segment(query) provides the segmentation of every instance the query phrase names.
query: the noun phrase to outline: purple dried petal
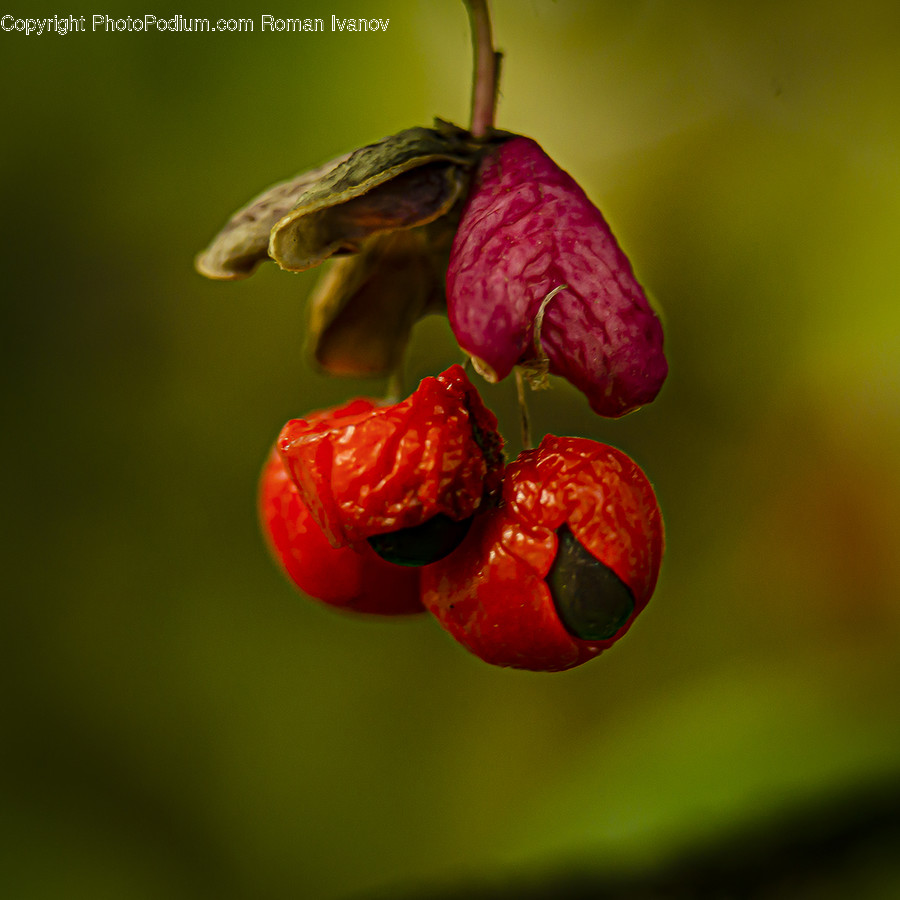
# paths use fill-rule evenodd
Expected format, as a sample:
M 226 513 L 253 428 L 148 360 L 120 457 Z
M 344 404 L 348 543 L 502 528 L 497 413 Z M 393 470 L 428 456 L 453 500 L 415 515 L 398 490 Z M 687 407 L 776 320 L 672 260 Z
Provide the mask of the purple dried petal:
M 480 371 L 495 380 L 505 378 L 515 365 L 536 369 L 549 365 L 549 372 L 564 377 L 586 394 L 593 411 L 605 416 L 617 417 L 653 400 L 667 375 L 662 328 L 605 220 L 574 180 L 554 163 L 532 139 L 517 137 L 485 156 L 479 168 L 454 241 L 447 276 L 448 312 L 452 329 L 461 347 L 475 359 Z

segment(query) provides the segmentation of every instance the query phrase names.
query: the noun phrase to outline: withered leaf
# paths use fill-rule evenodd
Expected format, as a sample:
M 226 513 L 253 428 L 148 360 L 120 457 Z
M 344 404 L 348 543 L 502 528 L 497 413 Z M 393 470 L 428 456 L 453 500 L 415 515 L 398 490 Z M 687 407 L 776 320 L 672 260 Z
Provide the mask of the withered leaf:
M 237 212 L 194 263 L 201 274 L 214 279 L 240 279 L 252 274 L 260 262 L 273 257 L 284 270 L 303 271 L 331 256 L 357 252 L 366 236 L 380 232 L 423 225 L 443 216 L 464 193 L 469 173 L 487 147 L 512 136 L 503 132 L 492 132 L 487 139 L 475 140 L 468 131 L 438 119 L 433 128 L 413 127 L 386 138 L 269 188 Z
M 235 214 L 231 218 L 206 249 L 194 261 L 199 273 L 211 279 L 232 280 L 248 277 L 262 261 L 267 260 L 270 235 L 273 226 L 295 206 L 299 198 L 312 186 L 340 164 L 347 160 L 351 154 L 346 154 L 323 165 L 268 188 Z
M 315 266 L 330 256 L 358 252 L 364 239 L 372 234 L 423 225 L 444 215 L 464 193 L 469 172 L 485 147 L 467 132 L 439 120 L 434 128 L 414 127 L 360 149 L 306 191 L 294 208 L 273 226 L 268 253 L 284 270 L 301 271 Z
M 443 219 L 427 227 L 376 234 L 365 240 L 359 254 L 332 260 L 310 298 L 309 343 L 315 362 L 329 374 L 362 377 L 383 375 L 394 371 L 401 360 L 413 326 L 422 316 L 445 308 L 444 277 L 454 226 Z

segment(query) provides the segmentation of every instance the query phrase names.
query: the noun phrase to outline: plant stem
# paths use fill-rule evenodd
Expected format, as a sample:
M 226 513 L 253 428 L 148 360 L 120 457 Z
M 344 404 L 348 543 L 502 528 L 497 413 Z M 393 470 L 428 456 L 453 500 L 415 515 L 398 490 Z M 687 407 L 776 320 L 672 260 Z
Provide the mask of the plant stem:
M 469 14 L 472 35 L 473 51 L 473 83 L 471 121 L 471 133 L 476 138 L 483 138 L 493 126 L 496 101 L 499 79 L 499 63 L 501 54 L 494 52 L 490 15 L 487 5 L 487 0 L 464 0 Z
M 520 415 L 522 450 L 530 450 L 534 448 L 531 430 L 530 417 L 527 403 L 524 372 L 521 367 L 515 366 L 515 373 L 518 403 Z

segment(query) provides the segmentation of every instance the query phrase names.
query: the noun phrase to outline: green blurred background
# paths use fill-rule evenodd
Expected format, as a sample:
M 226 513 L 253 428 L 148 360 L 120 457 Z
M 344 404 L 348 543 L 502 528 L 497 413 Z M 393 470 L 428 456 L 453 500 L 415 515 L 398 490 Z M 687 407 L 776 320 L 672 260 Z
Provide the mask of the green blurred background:
M 0 608 L 0 890 L 6 898 L 229 898 L 431 896 L 430 891 L 544 884 L 564 875 L 639 877 L 748 828 L 774 833 L 791 814 L 864 789 L 885 795 L 900 775 L 900 8 L 894 2 L 589 2 L 493 0 L 495 40 L 505 54 L 498 126 L 533 136 L 599 203 L 665 317 L 671 376 L 656 403 L 621 421 L 600 421 L 564 382 L 532 398 L 535 431 L 589 435 L 624 448 L 654 480 L 667 519 L 667 555 L 656 597 L 626 640 L 588 666 L 551 676 L 490 668 L 458 647 L 428 617 L 392 622 L 350 619 L 296 595 L 270 563 L 255 524 L 255 477 L 270 444 L 285 419 L 383 385 L 329 380 L 313 372 L 303 352 L 304 301 L 317 273 L 290 276 L 268 265 L 244 283 L 209 283 L 193 272 L 192 259 L 234 210 L 267 185 L 434 115 L 466 124 L 470 83 L 469 26 L 460 0 L 381 0 L 217 5 L 195 2 L 68 7 L 59 14 L 169 15 L 254 18 L 254 34 L 0 34 L 4 420 L 4 599 Z M 260 34 L 262 15 L 389 17 L 386 34 Z M 409 361 L 410 384 L 459 358 L 443 319 L 420 324 Z M 900 876 L 880 855 L 844 873 L 856 896 L 898 896 Z M 519 450 L 513 387 L 484 388 L 515 453 Z

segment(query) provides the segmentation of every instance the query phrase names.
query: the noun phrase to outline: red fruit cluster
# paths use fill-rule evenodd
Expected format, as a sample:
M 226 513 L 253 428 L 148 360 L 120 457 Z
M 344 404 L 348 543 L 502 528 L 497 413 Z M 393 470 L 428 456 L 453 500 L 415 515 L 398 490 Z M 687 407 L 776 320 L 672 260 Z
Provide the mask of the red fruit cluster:
M 651 486 L 637 465 L 620 451 L 584 438 L 546 438 L 536 450 L 526 451 L 503 471 L 502 441 L 495 420 L 459 366 L 427 380 L 406 401 L 386 407 L 365 399 L 287 423 L 262 473 L 259 510 L 270 547 L 287 575 L 306 593 L 330 605 L 387 615 L 429 610 L 452 636 L 482 659 L 496 665 L 545 671 L 564 670 L 588 661 L 622 637 L 654 592 L 663 548 L 662 518 Z
M 549 671 L 577 667 L 624 636 L 654 591 L 663 552 L 663 523 L 653 490 L 639 467 L 620 451 L 584 438 L 548 437 L 506 467 L 497 421 L 459 366 L 453 366 L 395 404 L 360 399 L 286 423 L 262 472 L 258 506 L 267 541 L 283 570 L 303 592 L 331 606 L 384 616 L 428 611 L 461 644 L 491 664 Z M 661 325 L 605 219 L 582 190 L 532 139 L 492 129 L 493 111 L 484 98 L 497 95 L 492 52 L 480 53 L 477 74 L 494 82 L 492 92 L 476 91 L 471 132 L 440 120 L 432 128 L 412 127 L 268 189 L 235 214 L 197 261 L 198 270 L 211 278 L 244 278 L 269 258 L 288 271 L 304 271 L 334 257 L 310 302 L 309 338 L 316 363 L 332 375 L 392 375 L 400 364 L 415 321 L 444 309 L 459 346 L 486 380 L 499 381 L 516 369 L 535 386 L 552 374 L 569 380 L 600 416 L 619 417 L 655 399 L 667 374 Z

